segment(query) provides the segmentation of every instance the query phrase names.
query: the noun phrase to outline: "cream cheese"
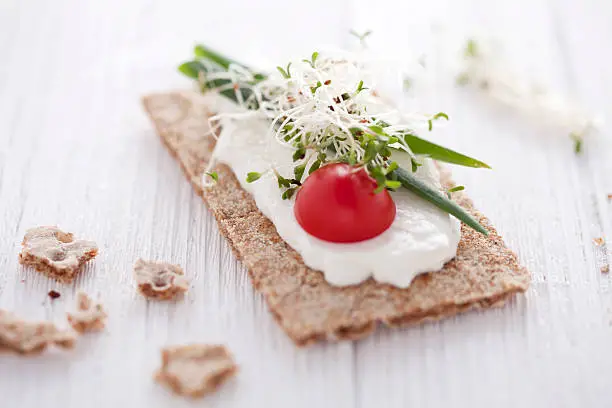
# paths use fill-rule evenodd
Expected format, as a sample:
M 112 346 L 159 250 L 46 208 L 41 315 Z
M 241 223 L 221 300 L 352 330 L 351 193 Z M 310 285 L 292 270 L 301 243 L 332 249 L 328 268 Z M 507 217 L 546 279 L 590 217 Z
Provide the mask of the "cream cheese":
M 287 178 L 293 173 L 292 148 L 279 144 L 269 132 L 269 121 L 248 114 L 238 120 L 227 116 L 220 117 L 221 133 L 214 152 L 214 159 L 230 166 L 244 189 L 252 195 L 260 211 L 273 222 L 280 236 L 301 255 L 305 264 L 314 269 L 322 271 L 327 281 L 332 285 L 343 286 L 357 284 L 371 277 L 380 283 L 387 283 L 403 288 L 409 286 L 414 277 L 421 273 L 441 270 L 444 264 L 455 256 L 460 238 L 460 221 L 404 189 L 391 193 L 397 208 L 396 218 L 388 230 L 373 239 L 356 243 L 331 243 L 315 238 L 304 231 L 295 219 L 293 208 L 294 200 L 282 200 L 275 175 L 269 171 L 272 167 Z M 439 188 L 439 175 L 431 160 L 425 159 L 416 174 L 419 179 Z M 410 168 L 409 158 L 401 152 L 392 157 L 402 166 Z M 266 173 L 254 183 L 246 183 L 246 174 L 253 171 Z M 228 106 L 216 104 L 221 109 Z

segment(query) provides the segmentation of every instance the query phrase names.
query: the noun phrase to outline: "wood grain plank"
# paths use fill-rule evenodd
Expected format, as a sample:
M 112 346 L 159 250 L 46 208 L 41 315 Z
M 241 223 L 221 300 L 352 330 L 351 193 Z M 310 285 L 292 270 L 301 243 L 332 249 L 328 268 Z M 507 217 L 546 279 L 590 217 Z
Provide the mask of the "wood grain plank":
M 369 41 L 373 48 L 416 55 L 435 46 L 438 37 L 460 42 L 464 33 L 491 33 L 502 40 L 515 70 L 578 98 L 581 102 L 611 118 L 612 87 L 603 40 L 611 38 L 612 7 L 604 1 L 549 0 L 504 2 L 436 0 L 402 7 L 395 2 L 313 2 L 309 8 L 290 8 L 287 2 L 271 0 L 254 3 L 139 0 L 130 2 L 30 1 L 0 1 L 0 261 L 0 307 L 18 310 L 25 316 L 63 321 L 64 310 L 71 307 L 77 287 L 101 297 L 110 314 L 108 331 L 84 338 L 73 352 L 54 352 L 30 360 L 2 354 L 0 390 L 4 406 L 115 406 L 151 407 L 195 405 L 173 397 L 150 380 L 162 345 L 192 341 L 227 342 L 243 368 L 237 380 L 207 401 L 206 406 L 330 407 L 549 406 L 609 406 L 612 401 L 605 381 L 612 362 L 610 324 L 612 320 L 611 275 L 602 275 L 598 269 L 610 260 L 607 249 L 592 246 L 592 237 L 612 235 L 611 204 L 605 195 L 612 192 L 609 125 L 600 138 L 587 141 L 585 156 L 576 158 L 565 135 L 526 120 L 476 94 L 460 90 L 448 91 L 448 82 L 436 83 L 418 99 L 423 108 L 449 112 L 452 121 L 431 136 L 493 164 L 494 172 L 457 169 L 456 175 L 533 274 L 532 289 L 505 309 L 472 314 L 415 329 L 379 332 L 370 340 L 298 350 L 281 333 L 218 232 L 214 222 L 162 147 L 150 142 L 155 137 L 139 106 L 140 94 L 186 85 L 172 67 L 189 53 L 192 42 L 199 39 L 257 64 L 274 64 L 293 53 L 309 54 L 313 44 L 343 44 L 348 28 L 375 30 Z M 99 243 L 102 254 L 72 286 L 60 286 L 18 265 L 16 255 L 25 228 L 41 223 L 54 223 Z M 192 288 L 181 303 L 147 303 L 132 288 L 131 265 L 138 256 L 164 259 L 181 264 L 192 279 Z M 58 288 L 63 296 L 52 304 L 45 296 L 50 288 Z M 214 13 L 232 15 L 232 20 L 208 18 Z M 282 10 L 281 26 L 272 24 Z
M 110 315 L 106 332 L 81 339 L 75 351 L 66 353 L 54 352 L 27 361 L 7 354 L 0 365 L 0 393 L 6 406 L 35 407 L 44 405 L 71 407 L 131 406 L 136 407 L 193 406 L 156 385 L 151 377 L 159 362 L 159 350 L 163 345 L 190 342 L 219 342 L 228 344 L 242 368 L 238 378 L 206 402 L 207 406 L 234 407 L 267 405 L 271 407 L 354 406 L 352 344 L 301 351 L 287 340 L 247 281 L 246 271 L 238 264 L 210 216 L 156 136 L 140 107 L 140 96 L 151 91 L 188 85 L 175 72 L 175 64 L 189 55 L 191 43 L 200 39 L 254 59 L 265 53 L 253 47 L 273 33 L 257 30 L 261 23 L 251 18 L 255 8 L 236 2 L 220 2 L 217 12 L 231 12 L 240 26 L 254 33 L 250 43 L 220 22 L 203 24 L 211 8 L 202 2 L 83 2 L 64 0 L 53 3 L 39 1 L 12 3 L 11 15 L 29 23 L 16 25 L 14 41 L 0 40 L 0 54 L 11 56 L 7 61 L 11 80 L 0 82 L 0 119 L 0 158 L 7 158 L 0 163 L 0 307 L 17 310 L 29 317 L 64 321 L 64 310 L 72 307 L 75 290 L 82 289 L 101 298 Z M 70 286 L 60 286 L 16 264 L 18 244 L 25 228 L 41 223 L 55 223 L 84 237 L 95 239 L 101 248 L 99 258 Z M 135 292 L 131 276 L 132 263 L 139 256 L 181 263 L 193 284 L 184 300 L 174 303 L 147 302 Z M 325 3 L 313 2 L 314 10 L 286 19 L 282 41 L 302 43 L 302 51 L 308 44 L 301 34 Z M 338 33 L 347 31 L 339 3 L 319 18 L 331 29 L 318 31 L 314 39 L 334 42 Z M 274 12 L 285 6 L 281 1 L 263 2 L 262 22 L 274 20 Z M 44 69 L 23 62 L 32 54 L 46 61 Z M 45 295 L 50 288 L 58 288 L 63 297 L 51 303 Z M 279 43 L 271 48 L 286 52 L 288 47 Z
M 443 79 L 429 101 L 432 111 L 445 110 L 451 117 L 451 122 L 441 133 L 446 142 L 491 162 L 495 171 L 487 173 L 457 168 L 455 179 L 466 186 L 475 201 L 499 228 L 506 241 L 533 274 L 532 287 L 525 297 L 502 311 L 479 313 L 401 333 L 389 332 L 359 344 L 357 350 L 358 384 L 370 384 L 357 387 L 361 406 L 370 406 L 384 400 L 389 407 L 412 406 L 432 407 L 445 406 L 553 406 L 608 406 L 610 399 L 593 376 L 606 376 L 599 370 L 611 356 L 606 347 L 609 315 L 597 283 L 601 276 L 591 242 L 597 223 L 592 209 L 593 189 L 583 168 L 589 165 L 591 157 L 576 157 L 567 136 L 556 129 L 534 123 L 482 97 L 462 90 L 449 93 Z M 398 35 L 396 29 L 402 23 L 406 28 L 399 38 L 408 38 L 416 25 L 415 41 L 435 44 L 436 31 L 443 31 L 447 51 L 468 36 L 495 36 L 503 44 L 512 70 L 571 96 L 566 66 L 566 50 L 559 40 L 556 16 L 552 13 L 558 3 L 545 1 L 491 2 L 482 1 L 460 2 L 432 1 L 425 6 L 395 13 L 395 17 L 364 10 L 364 21 L 380 23 L 374 29 L 376 34 L 384 33 L 379 43 Z M 586 42 L 598 44 L 595 36 L 587 37 L 579 27 L 588 25 L 593 16 L 587 13 L 576 18 L 581 3 L 567 2 L 565 20 L 573 19 L 572 33 L 579 33 Z M 438 21 L 438 28 L 433 31 L 421 22 Z M 570 59 L 579 71 L 582 64 L 570 54 Z M 597 150 L 602 157 L 609 157 L 610 150 Z M 592 3 L 592 13 L 599 8 Z M 602 86 L 600 93 L 609 96 Z M 611 21 L 600 16 L 599 21 Z

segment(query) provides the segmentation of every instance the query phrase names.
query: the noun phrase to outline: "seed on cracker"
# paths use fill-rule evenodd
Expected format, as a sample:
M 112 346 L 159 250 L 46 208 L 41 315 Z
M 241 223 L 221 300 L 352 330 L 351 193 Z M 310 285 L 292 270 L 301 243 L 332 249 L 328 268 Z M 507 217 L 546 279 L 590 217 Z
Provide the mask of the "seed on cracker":
M 94 302 L 88 295 L 80 291 L 77 295 L 77 310 L 71 313 L 67 313 L 67 317 L 70 324 L 74 330 L 80 333 L 102 330 L 105 326 L 107 315 L 102 305 L 102 304 Z
M 21 264 L 32 267 L 43 274 L 64 283 L 72 282 L 85 263 L 96 256 L 98 249 L 94 242 L 82 240 L 75 240 L 73 234 L 64 232 L 54 226 L 44 226 L 27 230 L 22 244 L 23 248 L 19 256 L 19 260 Z
M 62 348 L 72 348 L 75 341 L 75 337 L 73 333 L 69 331 L 58 329 L 52 322 L 29 322 L 22 319 L 10 312 L 6 311 L 0 309 L 0 349 L 7 349 L 22 354 L 37 354 L 42 352 L 50 345 L 55 345 Z
M 192 344 L 192 345 L 170 347 L 162 349 L 162 366 L 156 374 L 155 378 L 159 383 L 168 387 L 176 394 L 195 398 L 204 396 L 213 392 L 236 373 L 237 367 L 232 356 L 225 346 L 219 345 Z
M 134 266 L 134 277 L 142 295 L 149 298 L 163 300 L 171 299 L 187 291 L 189 282 L 184 276 L 184 272 L 180 266 L 160 261 L 146 261 L 138 258 Z

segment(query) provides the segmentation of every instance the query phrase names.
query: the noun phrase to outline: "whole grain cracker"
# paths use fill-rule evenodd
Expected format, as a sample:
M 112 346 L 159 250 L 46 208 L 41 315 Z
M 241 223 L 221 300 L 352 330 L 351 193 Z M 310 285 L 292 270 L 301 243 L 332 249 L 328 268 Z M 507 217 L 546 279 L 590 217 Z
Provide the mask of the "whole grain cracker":
M 75 311 L 67 313 L 67 317 L 68 321 L 75 331 L 81 333 L 102 330 L 105 326 L 107 314 L 101 303 L 94 302 L 88 295 L 83 292 L 79 292 L 77 295 L 77 307 Z
M 30 229 L 26 232 L 22 244 L 23 248 L 19 256 L 19 260 L 21 264 L 32 267 L 47 276 L 63 283 L 70 283 L 82 269 L 83 265 L 97 255 L 98 249 L 94 242 L 82 240 L 75 240 L 73 234 L 64 232 L 54 226 L 43 226 Z
M 301 346 L 324 340 L 340 340 L 361 338 L 371 333 L 379 323 L 392 327 L 437 320 L 468 310 L 501 306 L 515 294 L 526 290 L 531 280 L 528 271 L 519 265 L 515 254 L 508 249 L 487 218 L 475 209 L 471 200 L 462 192 L 454 192 L 454 199 L 490 231 L 488 238 L 464 225 L 456 257 L 445 265 L 441 272 L 421 274 L 408 288 L 402 289 L 370 280 L 358 285 L 347 287 L 330 286 L 319 271 L 312 270 L 304 264 L 299 254 L 281 239 L 274 226 L 258 209 L 253 199 L 241 186 L 229 167 L 220 163 L 214 170 L 218 173 L 219 181 L 209 188 L 203 189 L 201 177 L 211 155 L 216 140 L 210 134 L 205 98 L 193 92 L 172 92 L 147 96 L 143 100 L 145 108 L 153 122 L 161 139 L 172 155 L 177 158 L 186 176 L 216 218 L 220 231 L 228 240 L 235 254 L 247 268 L 253 284 L 263 295 L 274 317 L 296 344 Z M 454 186 L 449 173 L 441 168 L 442 187 L 448 189 Z
M 189 281 L 184 277 L 184 273 L 182 269 L 179 265 L 175 265 L 160 261 L 146 261 L 138 258 L 134 266 L 134 277 L 140 292 L 146 297 L 151 299 L 164 300 L 172 299 L 187 291 L 189 286 Z
M 223 345 L 213 345 L 194 344 L 190 345 L 169 347 L 162 350 L 162 366 L 155 377 L 158 382 L 169 387 L 176 394 L 192 397 L 201 397 L 213 392 L 236 373 L 237 367 L 230 352 Z
M 10 312 L 0 309 L 0 349 L 7 349 L 22 354 L 37 354 L 42 352 L 50 345 L 55 345 L 62 348 L 73 348 L 75 341 L 75 337 L 73 333 L 69 331 L 58 329 L 52 322 L 30 322 L 22 319 Z

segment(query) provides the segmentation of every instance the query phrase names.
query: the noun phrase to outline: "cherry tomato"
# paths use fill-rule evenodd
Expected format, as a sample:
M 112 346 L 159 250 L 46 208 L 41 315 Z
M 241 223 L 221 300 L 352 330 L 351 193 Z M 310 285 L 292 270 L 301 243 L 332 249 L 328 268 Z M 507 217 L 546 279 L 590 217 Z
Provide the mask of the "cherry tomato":
M 373 192 L 377 186 L 375 180 L 362 169 L 358 170 L 350 165 L 342 163 L 336 163 L 322 167 L 311 174 L 305 181 L 297 193 L 294 209 L 295 216 L 298 222 L 306 232 L 320 239 L 331 242 L 344 243 L 363 241 L 377 236 L 389 228 L 395 218 L 396 210 L 394 201 L 386 190 L 378 193 Z

